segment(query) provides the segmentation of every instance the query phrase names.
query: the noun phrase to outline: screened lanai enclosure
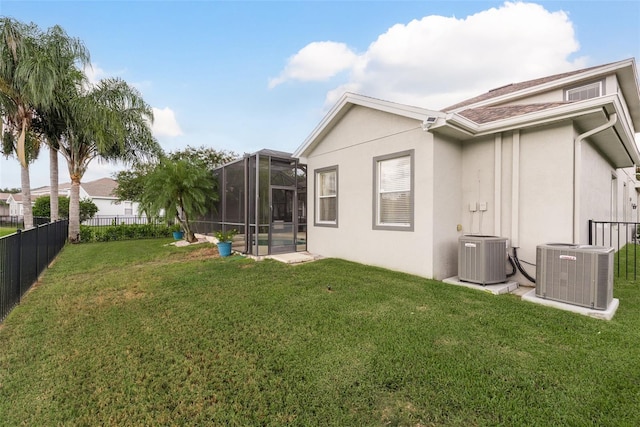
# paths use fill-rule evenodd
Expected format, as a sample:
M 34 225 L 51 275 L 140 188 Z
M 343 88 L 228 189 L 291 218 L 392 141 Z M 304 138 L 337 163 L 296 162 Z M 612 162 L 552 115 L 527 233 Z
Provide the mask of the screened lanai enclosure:
M 263 150 L 217 168 L 214 173 L 218 183 L 218 200 L 215 211 L 211 214 L 214 230 L 223 230 L 236 229 L 238 233 L 233 242 L 233 250 L 257 256 L 306 250 L 306 232 L 307 228 L 306 199 L 307 192 L 306 165 L 302 165 L 288 153 L 269 150 Z

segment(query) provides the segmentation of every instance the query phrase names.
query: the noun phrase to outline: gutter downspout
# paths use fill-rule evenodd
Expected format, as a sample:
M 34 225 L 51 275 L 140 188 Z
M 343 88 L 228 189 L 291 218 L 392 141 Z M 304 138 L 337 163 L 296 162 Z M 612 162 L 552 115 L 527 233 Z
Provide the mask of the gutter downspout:
M 512 206 L 511 213 L 511 246 L 514 248 L 519 248 L 519 204 L 520 206 L 519 197 L 520 173 L 520 130 L 514 130 L 512 138 L 512 175 L 511 202 Z
M 612 112 L 608 122 L 598 127 L 577 136 L 574 142 L 574 183 L 573 206 L 574 215 L 573 222 L 573 244 L 579 244 L 580 228 L 580 205 L 581 183 L 580 175 L 582 159 L 581 160 L 582 144 L 583 140 L 590 137 L 595 134 L 610 128 L 614 126 L 617 122 L 617 114 Z

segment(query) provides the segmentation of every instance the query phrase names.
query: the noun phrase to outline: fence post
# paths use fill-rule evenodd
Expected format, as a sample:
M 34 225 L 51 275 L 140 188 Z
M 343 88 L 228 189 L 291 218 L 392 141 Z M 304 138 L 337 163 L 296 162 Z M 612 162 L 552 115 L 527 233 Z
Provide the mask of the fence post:
M 22 263 L 22 229 L 17 229 L 17 237 L 18 247 L 16 252 L 17 254 L 17 260 L 16 264 L 17 268 L 16 279 L 17 277 L 16 284 L 17 288 L 18 302 L 20 302 L 22 297 L 21 292 L 21 283 L 22 277 L 21 279 Z

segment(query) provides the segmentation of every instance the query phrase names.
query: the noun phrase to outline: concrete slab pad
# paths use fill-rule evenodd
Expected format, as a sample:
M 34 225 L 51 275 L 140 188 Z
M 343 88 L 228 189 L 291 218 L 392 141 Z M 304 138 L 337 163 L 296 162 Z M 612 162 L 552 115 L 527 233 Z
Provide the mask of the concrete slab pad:
M 531 302 L 564 310 L 573 312 L 595 318 L 605 320 L 611 320 L 618 308 L 619 304 L 619 300 L 615 298 L 612 301 L 607 310 L 598 310 L 547 299 L 536 296 L 535 289 L 533 289 L 522 296 L 522 299 Z
M 508 281 L 503 283 L 484 285 L 469 282 L 461 281 L 458 275 L 454 277 L 448 278 L 442 281 L 446 283 L 465 287 L 494 294 L 495 295 L 510 293 L 518 289 L 518 283 L 514 281 Z
M 288 253 L 272 255 L 266 256 L 265 258 L 274 260 L 288 264 L 294 264 L 314 261 L 319 258 L 307 252 L 294 252 L 292 253 Z

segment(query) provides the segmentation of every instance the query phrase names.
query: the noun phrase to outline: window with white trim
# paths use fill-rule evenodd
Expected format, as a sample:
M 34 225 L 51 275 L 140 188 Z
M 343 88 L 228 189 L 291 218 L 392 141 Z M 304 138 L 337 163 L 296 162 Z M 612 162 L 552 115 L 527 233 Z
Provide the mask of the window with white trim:
M 315 170 L 315 193 L 316 197 L 315 204 L 315 225 L 326 226 L 337 226 L 338 220 L 338 166 L 334 166 L 326 168 Z
M 382 229 L 412 231 L 414 214 L 414 171 L 413 150 L 407 151 L 374 158 L 374 208 L 373 229 Z
M 566 90 L 565 95 L 566 101 L 579 101 L 593 98 L 601 96 L 602 92 L 602 81 L 598 81 L 585 85 Z

